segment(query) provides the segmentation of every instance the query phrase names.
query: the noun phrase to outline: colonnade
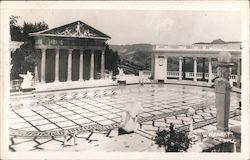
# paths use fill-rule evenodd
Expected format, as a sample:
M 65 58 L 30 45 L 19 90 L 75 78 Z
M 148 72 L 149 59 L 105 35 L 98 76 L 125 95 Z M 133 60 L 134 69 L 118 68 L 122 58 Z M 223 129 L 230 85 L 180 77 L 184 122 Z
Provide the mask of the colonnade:
M 193 60 L 193 72 L 189 72 L 189 73 L 193 79 L 194 82 L 196 82 L 198 77 L 200 77 L 197 71 L 197 58 L 203 58 L 202 80 L 203 79 L 205 79 L 206 75 L 208 79 L 208 83 L 212 83 L 214 76 L 212 72 L 212 58 L 218 58 L 216 57 L 209 56 L 205 57 L 201 56 L 203 55 L 197 56 L 192 56 L 194 57 L 187 56 L 189 57 L 181 56 L 175 56 L 170 53 L 169 55 L 165 54 L 166 55 L 159 53 L 161 54 L 156 54 L 153 56 L 154 62 L 151 64 L 154 65 L 151 70 L 155 73 L 152 74 L 155 76 L 155 80 L 163 80 L 169 78 L 178 77 L 178 80 L 182 80 L 185 76 L 186 71 L 185 70 L 185 58 L 192 58 Z M 168 63 L 167 59 L 170 57 L 178 57 L 178 70 L 176 73 L 172 73 L 176 75 L 170 75 L 166 74 L 166 76 L 162 76 L 166 73 L 170 73 L 168 72 L 167 61 Z M 241 58 L 239 57 L 234 57 L 234 63 L 236 59 L 237 73 L 237 86 L 240 87 L 241 81 Z M 209 60 L 208 61 L 208 76 L 205 72 L 205 59 Z M 164 58 L 166 60 L 162 60 L 160 61 L 164 64 L 159 64 L 159 60 Z M 160 65 L 161 67 L 158 66 Z
M 45 78 L 46 72 L 46 50 L 48 49 L 44 48 L 41 48 L 41 55 L 42 53 L 41 60 L 41 83 L 45 83 L 46 82 Z M 74 49 L 68 49 L 67 68 L 67 80 L 68 82 L 72 81 L 72 54 Z M 54 82 L 59 82 L 59 56 L 60 50 L 61 49 L 57 48 L 55 50 L 55 78 Z M 83 61 L 84 55 L 84 50 L 80 50 L 79 70 L 79 81 L 83 81 L 83 69 L 84 65 Z M 93 49 L 91 49 L 90 64 L 90 79 L 88 80 L 93 80 L 94 78 L 94 65 L 95 67 L 94 54 L 95 50 Z M 104 78 L 104 72 L 105 62 L 105 58 L 104 60 L 105 52 L 103 48 L 101 51 L 101 78 Z
M 208 75 L 209 73 L 208 82 L 211 83 L 212 81 L 212 58 L 210 57 L 208 57 Z M 194 63 L 193 70 L 194 76 L 193 81 L 197 81 L 197 57 L 193 57 Z M 179 78 L 177 79 L 182 80 L 182 73 L 183 73 L 182 69 L 183 57 L 179 57 Z

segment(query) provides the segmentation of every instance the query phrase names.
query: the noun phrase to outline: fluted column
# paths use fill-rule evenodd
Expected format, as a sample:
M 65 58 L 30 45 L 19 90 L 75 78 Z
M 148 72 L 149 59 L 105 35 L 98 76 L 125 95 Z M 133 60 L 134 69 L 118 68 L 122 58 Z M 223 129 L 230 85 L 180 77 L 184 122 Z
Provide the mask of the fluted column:
M 212 61 L 211 57 L 208 58 L 209 64 L 208 66 L 210 67 L 208 68 L 209 74 L 208 83 L 212 83 Z
M 67 81 L 72 81 L 72 77 L 71 79 L 72 75 L 72 53 L 73 49 L 69 49 L 68 60 L 68 64 L 67 77 Z
M 94 50 L 91 50 L 91 54 L 90 65 L 90 80 L 93 80 L 94 78 Z
M 194 76 L 193 81 L 197 81 L 197 57 L 192 58 L 194 59 Z
M 59 80 L 59 49 L 56 49 L 55 62 L 55 82 L 58 82 Z
M 179 80 L 182 80 L 182 59 L 184 58 L 180 57 L 179 58 Z
M 104 73 L 105 67 L 105 50 L 102 50 L 101 57 L 101 78 L 104 79 L 105 77 Z
M 81 50 L 80 53 L 80 58 L 79 71 L 79 81 L 82 81 L 83 79 L 83 54 L 84 50 Z
M 41 83 L 45 83 L 45 72 L 46 58 L 46 49 L 43 48 L 42 50 L 41 65 Z

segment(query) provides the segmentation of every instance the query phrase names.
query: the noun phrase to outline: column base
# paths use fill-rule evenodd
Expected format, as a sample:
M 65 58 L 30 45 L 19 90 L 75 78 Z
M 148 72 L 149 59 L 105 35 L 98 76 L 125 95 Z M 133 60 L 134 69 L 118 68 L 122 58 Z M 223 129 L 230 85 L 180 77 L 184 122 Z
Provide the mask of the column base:
M 39 82 L 42 84 L 43 84 L 47 83 L 44 81 Z

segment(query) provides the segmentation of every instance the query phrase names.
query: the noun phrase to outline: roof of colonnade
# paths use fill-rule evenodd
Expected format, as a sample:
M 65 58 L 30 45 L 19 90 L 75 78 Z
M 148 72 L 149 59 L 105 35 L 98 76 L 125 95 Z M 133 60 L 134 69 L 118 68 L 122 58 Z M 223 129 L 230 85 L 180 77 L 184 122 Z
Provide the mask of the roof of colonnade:
M 232 56 L 232 58 L 240 58 L 241 56 L 241 51 L 240 42 L 239 45 L 199 45 L 195 44 L 189 45 L 156 45 L 154 49 L 153 48 L 153 53 L 159 54 L 162 55 L 177 57 L 206 57 L 217 58 L 219 52 L 224 52 L 222 51 L 230 52 Z

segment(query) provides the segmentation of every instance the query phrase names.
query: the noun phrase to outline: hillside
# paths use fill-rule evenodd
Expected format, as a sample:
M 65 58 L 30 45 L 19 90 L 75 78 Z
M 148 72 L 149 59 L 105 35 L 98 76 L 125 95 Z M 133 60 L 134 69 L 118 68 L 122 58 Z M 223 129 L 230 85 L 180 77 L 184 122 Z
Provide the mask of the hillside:
M 124 68 L 125 73 L 130 74 L 138 74 L 138 70 L 150 70 L 151 66 L 151 53 L 154 47 L 154 45 L 148 44 L 133 44 L 131 45 L 111 45 L 109 46 L 112 50 L 117 51 L 118 54 L 120 58 L 120 64 L 117 64 L 121 67 Z

